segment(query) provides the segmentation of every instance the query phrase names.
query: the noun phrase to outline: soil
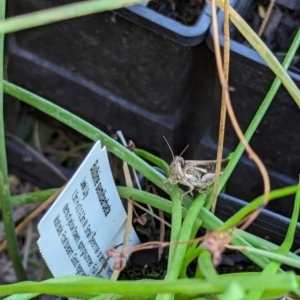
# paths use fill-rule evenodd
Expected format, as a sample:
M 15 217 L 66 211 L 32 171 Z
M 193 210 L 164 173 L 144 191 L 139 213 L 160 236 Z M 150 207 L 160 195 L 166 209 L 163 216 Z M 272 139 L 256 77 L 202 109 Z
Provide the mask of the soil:
M 120 275 L 120 280 L 130 280 L 151 279 L 155 280 L 160 279 L 164 279 L 166 273 L 168 261 L 168 253 L 169 249 L 167 247 L 163 253 L 162 257 L 160 261 L 157 260 L 157 249 L 144 250 L 139 252 L 133 253 L 126 267 Z M 230 250 L 226 250 L 222 256 L 222 260 L 219 266 L 216 268 L 219 275 L 220 274 L 238 273 L 245 272 L 260 272 L 261 268 L 259 267 L 238 251 Z M 197 261 L 192 262 L 187 271 L 187 275 L 190 279 L 194 277 L 197 265 Z
M 132 280 L 151 279 L 156 280 L 160 279 L 164 279 L 167 272 L 168 258 L 167 253 L 168 255 L 168 249 L 165 250 L 160 261 L 158 261 L 157 255 L 158 249 L 149 249 L 151 250 L 146 250 L 133 253 L 130 259 L 127 264 L 126 268 L 121 272 L 119 279 L 122 280 Z
M 279 5 L 275 5 L 272 10 L 269 20 L 265 28 L 262 38 L 265 43 L 269 48 L 278 58 L 281 62 L 283 60 L 286 52 L 289 48 L 300 26 L 300 11 L 294 11 L 287 8 Z M 248 13 L 243 16 L 247 22 L 255 32 L 258 32 L 263 20 L 259 13 L 259 6 L 266 12 L 269 4 L 269 0 L 260 0 L 258 1 L 253 1 L 250 7 L 247 11 Z M 245 44 L 249 44 L 242 35 L 241 33 L 236 30 L 236 35 L 235 33 L 234 39 L 239 42 Z M 298 51 L 296 56 L 292 65 L 300 71 L 300 51 Z
M 162 14 L 183 24 L 191 26 L 195 24 L 198 19 L 203 7 L 205 3 L 205 0 L 155 0 L 149 2 L 147 6 L 148 7 L 156 11 L 161 14 Z

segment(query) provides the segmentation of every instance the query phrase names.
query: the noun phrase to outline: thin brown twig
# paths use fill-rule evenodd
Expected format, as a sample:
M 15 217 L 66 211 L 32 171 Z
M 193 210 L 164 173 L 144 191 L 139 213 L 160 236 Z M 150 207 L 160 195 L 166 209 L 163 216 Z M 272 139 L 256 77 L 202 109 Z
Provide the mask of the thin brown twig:
M 225 133 L 226 111 L 226 94 L 222 88 L 222 97 L 220 113 L 219 137 L 218 142 L 217 159 L 215 175 L 215 179 L 213 191 L 213 198 L 212 202 L 211 211 L 214 215 L 217 201 L 218 187 L 223 153 L 224 137 Z M 223 67 L 225 81 L 228 85 L 229 68 L 230 54 L 230 40 L 229 17 L 229 0 L 224 0 L 224 25 L 223 23 L 224 31 L 224 69 Z
M 136 208 L 133 208 L 133 212 L 137 219 L 138 217 L 139 219 L 139 216 L 135 209 Z
M 191 243 L 204 241 L 208 239 L 212 236 L 216 236 L 220 235 L 220 236 L 224 235 L 224 233 L 228 235 L 232 235 L 232 232 L 231 234 L 227 234 L 224 229 L 222 230 L 217 230 L 204 235 L 204 236 L 189 240 L 185 241 L 177 242 L 167 242 L 153 241 L 147 242 L 134 246 L 130 248 L 124 249 L 119 252 L 123 254 L 123 255 L 127 255 L 134 252 L 150 249 L 153 249 L 161 247 L 165 247 L 173 245 L 187 244 L 191 244 Z
M 130 238 L 133 216 L 133 202 L 131 199 L 127 199 L 127 217 L 125 225 L 124 237 L 123 242 L 123 247 L 122 252 L 127 250 L 129 248 Z M 124 160 L 123 165 L 123 171 L 125 176 L 126 186 L 129 187 L 133 187 L 132 181 L 130 175 L 128 165 Z M 112 275 L 110 279 L 113 280 L 117 280 L 121 271 L 122 270 L 114 269 Z
M 197 243 L 203 241 L 202 245 L 212 253 L 214 263 L 220 260 L 222 252 L 227 248 L 231 248 L 230 244 L 229 244 L 233 237 L 237 237 L 238 236 L 237 232 L 231 230 L 237 225 L 233 225 L 223 229 L 210 232 L 201 237 L 185 241 L 177 242 L 165 242 L 153 241 L 140 244 L 122 251 L 118 252 L 117 256 L 121 257 L 125 257 L 131 253 L 148 249 L 162 248 L 173 245 Z M 227 231 L 230 230 L 230 232 Z M 113 253 L 116 254 L 116 252 Z
M 264 184 L 264 194 L 263 203 L 265 206 L 268 202 L 270 189 L 270 182 L 268 174 L 266 169 L 264 165 L 256 153 L 252 149 L 248 143 L 245 139 L 243 134 L 236 119 L 231 103 L 229 93 L 228 85 L 224 77 L 222 66 L 221 56 L 219 44 L 219 38 L 217 22 L 216 11 L 215 0 L 211 1 L 212 10 L 212 14 L 213 36 L 215 53 L 218 73 L 221 84 L 225 94 L 226 103 L 228 114 L 230 118 L 233 127 L 239 139 L 244 146 L 246 151 L 251 159 L 255 162 L 262 176 Z M 259 211 L 254 211 L 252 221 L 259 213 Z M 251 223 L 247 222 L 246 227 Z M 242 228 L 245 229 L 245 226 Z
M 123 247 L 122 252 L 127 250 L 129 247 L 131 230 L 133 218 L 133 202 L 131 199 L 127 199 L 127 217 L 125 225 L 124 237 L 123 242 Z M 132 188 L 133 186 L 129 170 L 128 164 L 124 161 L 123 162 L 123 170 L 125 177 L 126 186 Z M 113 280 L 117 280 L 121 271 L 121 270 L 114 268 L 113 273 L 110 279 Z M 118 131 L 117 133 L 119 137 L 122 141 L 124 146 L 127 146 L 127 143 L 121 131 Z
M 58 190 L 51 196 L 29 215 L 15 228 L 15 233 L 17 234 L 21 231 L 36 217 L 50 205 L 59 195 L 62 191 L 65 186 L 63 186 Z M 0 252 L 1 252 L 6 248 L 7 244 L 7 240 L 5 240 L 1 243 L 0 248 Z
M 134 152 L 135 146 L 135 145 L 132 140 L 128 140 L 130 141 L 127 143 L 123 135 L 122 131 L 117 131 L 117 133 L 116 133 L 119 138 L 124 146 L 130 150 Z M 132 172 L 134 176 L 135 182 L 138 187 L 139 190 L 142 190 L 137 174 L 136 170 L 132 167 L 131 168 Z M 150 205 L 146 204 L 148 208 L 148 210 L 153 212 L 152 208 Z M 154 220 L 151 216 L 151 221 L 154 228 L 155 225 Z
M 275 0 L 270 0 L 269 6 L 268 6 L 265 18 L 264 18 L 262 23 L 260 27 L 258 32 L 258 36 L 261 37 L 264 31 L 268 21 L 269 21 L 270 16 L 275 3 Z

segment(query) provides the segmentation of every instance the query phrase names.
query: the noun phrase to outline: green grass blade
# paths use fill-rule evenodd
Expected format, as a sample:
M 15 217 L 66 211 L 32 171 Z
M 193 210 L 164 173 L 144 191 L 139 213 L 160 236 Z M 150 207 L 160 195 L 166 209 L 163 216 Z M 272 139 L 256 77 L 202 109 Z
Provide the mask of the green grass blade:
M 159 167 L 165 172 L 166 176 L 169 176 L 169 166 L 165 161 L 150 153 L 144 150 L 140 149 L 135 149 L 135 154 L 147 160 L 155 165 Z
M 215 268 L 212 263 L 212 257 L 211 253 L 207 250 L 204 250 L 203 252 L 202 250 L 198 258 L 198 266 L 196 267 L 200 268 L 201 272 L 204 276 L 207 279 L 213 282 L 216 280 L 217 280 L 218 274 Z
M 182 211 L 180 199 L 180 192 L 179 188 L 176 184 L 173 188 L 172 197 L 172 221 L 171 226 L 172 224 L 171 231 L 171 235 L 170 242 L 177 242 L 179 238 L 182 222 Z M 170 245 L 169 249 L 168 262 L 168 266 L 167 271 L 169 272 L 170 271 L 174 261 L 174 257 L 177 246 L 178 245 Z
M 33 203 L 43 202 L 46 200 L 55 193 L 58 189 L 50 189 L 46 190 L 43 190 L 29 193 L 17 195 L 10 198 L 11 202 L 11 206 L 14 207 L 21 205 Z M 1 205 L 0 208 L 1 210 Z
M 16 274 L 18 281 L 22 281 L 27 279 L 27 275 L 23 267 L 21 260 L 21 256 L 18 247 L 17 239 L 15 233 L 15 229 L 14 222 L 12 214 L 12 209 L 10 201 L 10 189 L 8 179 L 8 175 L 6 155 L 5 138 L 3 115 L 3 68 L 4 46 L 4 37 L 3 33 L 0 37 L 0 104 L 0 201 L 2 209 L 2 214 L 4 226 L 5 235 L 7 240 L 7 246 L 10 258 L 12 262 L 14 270 Z M 5 17 L 5 7 L 6 5 L 5 0 L 0 0 L 0 20 L 3 20 Z
M 257 281 L 257 274 L 250 274 L 246 276 L 241 276 L 238 274 L 230 279 L 219 276 L 217 280 L 213 283 L 206 280 L 196 279 L 184 279 L 167 281 L 163 280 L 147 281 L 132 281 L 115 281 L 92 277 L 80 276 L 61 277 L 47 280 L 42 282 L 31 282 L 29 281 L 20 283 L 3 285 L 0 286 L 0 296 L 22 293 L 40 293 L 61 296 L 90 298 L 98 295 L 102 293 L 114 293 L 122 295 L 146 295 L 162 293 L 183 294 L 217 294 L 225 292 L 230 282 L 234 280 L 238 284 L 245 290 L 250 290 L 254 287 L 260 288 L 263 286 L 265 290 L 280 291 L 284 291 L 288 292 L 294 290 L 298 287 L 297 277 L 291 272 L 275 274 L 272 277 L 268 276 L 260 276 L 261 281 Z
M 236 282 L 233 282 L 229 284 L 228 288 L 224 294 L 218 296 L 219 300 L 240 300 L 244 299 L 245 294 L 244 290 L 240 285 L 235 283 Z
M 12 295 L 5 298 L 2 300 L 29 300 L 37 297 L 40 294 L 35 293 L 31 293 L 33 294 L 21 294 L 23 295 L 18 294 Z
M 60 21 L 65 20 L 96 13 L 117 9 L 122 7 L 129 6 L 143 2 L 143 0 L 89 0 L 65 5 L 36 12 L 30 13 L 20 16 L 12 17 L 2 21 L 0 21 L 0 34 L 13 32 L 30 28 L 48 24 Z

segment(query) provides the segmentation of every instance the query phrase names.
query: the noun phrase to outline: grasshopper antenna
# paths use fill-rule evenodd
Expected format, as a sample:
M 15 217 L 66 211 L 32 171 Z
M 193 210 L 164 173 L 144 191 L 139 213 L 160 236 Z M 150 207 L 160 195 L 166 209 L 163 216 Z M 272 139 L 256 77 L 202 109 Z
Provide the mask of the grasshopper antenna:
M 187 145 L 180 154 L 179 157 L 181 157 L 185 151 L 186 151 L 189 146 L 190 145 Z
M 172 150 L 170 145 L 165 137 L 164 135 L 163 137 L 165 140 L 171 152 L 173 160 L 175 158 L 174 155 L 174 154 Z M 186 151 L 189 146 L 190 145 L 187 145 L 180 154 L 179 157 L 181 157 L 185 151 Z
M 174 160 L 174 154 L 170 146 L 170 145 L 164 135 L 163 137 L 167 144 L 171 152 L 173 160 Z

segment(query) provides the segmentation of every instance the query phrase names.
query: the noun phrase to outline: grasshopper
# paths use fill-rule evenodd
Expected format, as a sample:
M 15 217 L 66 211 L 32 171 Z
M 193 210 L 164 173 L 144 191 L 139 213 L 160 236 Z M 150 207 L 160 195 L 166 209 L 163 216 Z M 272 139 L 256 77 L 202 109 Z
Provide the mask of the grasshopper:
M 169 169 L 169 178 L 165 179 L 163 183 L 169 182 L 173 185 L 179 183 L 188 187 L 190 189 L 181 195 L 180 200 L 187 194 L 189 193 L 193 196 L 193 192 L 195 188 L 199 193 L 206 192 L 208 188 L 215 180 L 216 160 L 185 160 L 180 156 L 184 153 L 188 146 L 183 150 L 179 156 L 174 156 L 173 152 L 170 146 L 165 137 L 164 137 L 171 152 L 173 159 Z M 228 159 L 223 159 L 221 165 L 223 170 L 229 160 Z

